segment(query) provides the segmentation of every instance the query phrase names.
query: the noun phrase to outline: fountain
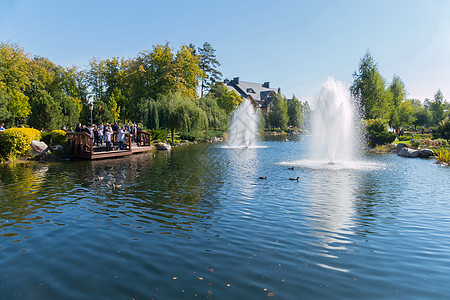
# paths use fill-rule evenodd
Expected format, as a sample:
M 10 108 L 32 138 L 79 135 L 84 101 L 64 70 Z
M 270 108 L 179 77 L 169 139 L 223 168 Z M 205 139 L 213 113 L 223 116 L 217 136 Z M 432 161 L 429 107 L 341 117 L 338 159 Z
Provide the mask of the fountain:
M 236 110 L 232 116 L 230 125 L 229 130 L 228 147 L 233 148 L 248 148 L 256 146 L 259 120 L 258 115 L 253 106 L 250 100 L 246 99 L 241 104 Z
M 351 100 L 348 88 L 341 83 L 330 77 L 323 85 L 319 94 L 315 99 L 315 105 L 311 121 L 311 129 L 312 137 L 309 149 L 309 158 L 316 161 L 322 161 L 331 164 L 343 164 L 354 161 L 357 157 L 357 151 L 361 135 L 358 124 L 356 121 L 357 112 Z
M 371 170 L 379 168 L 379 165 L 366 161 L 361 161 L 362 137 L 361 128 L 357 118 L 359 114 L 350 96 L 349 90 L 341 83 L 331 77 L 323 84 L 319 93 L 311 102 L 313 110 L 311 118 L 311 136 L 308 137 L 308 148 L 305 159 L 287 162 L 282 162 L 279 164 L 314 169 L 340 170 L 347 169 Z

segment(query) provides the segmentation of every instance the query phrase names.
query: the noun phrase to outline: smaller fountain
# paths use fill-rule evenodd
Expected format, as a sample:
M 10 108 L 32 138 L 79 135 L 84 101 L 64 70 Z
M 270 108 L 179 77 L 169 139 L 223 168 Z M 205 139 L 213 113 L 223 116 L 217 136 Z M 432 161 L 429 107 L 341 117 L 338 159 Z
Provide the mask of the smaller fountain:
M 250 148 L 256 146 L 258 129 L 259 119 L 258 114 L 255 110 L 250 100 L 246 99 L 241 104 L 236 110 L 232 116 L 230 125 L 229 129 L 228 148 Z

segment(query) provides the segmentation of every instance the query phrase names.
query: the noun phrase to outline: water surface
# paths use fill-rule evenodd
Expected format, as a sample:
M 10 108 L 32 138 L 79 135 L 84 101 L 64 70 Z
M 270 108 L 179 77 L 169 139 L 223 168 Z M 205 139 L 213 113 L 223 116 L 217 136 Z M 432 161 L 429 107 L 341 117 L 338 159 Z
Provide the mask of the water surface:
M 176 298 L 251 299 L 270 297 L 282 299 L 315 298 L 446 298 L 450 293 L 449 281 L 450 267 L 450 169 L 441 167 L 428 160 L 400 158 L 394 155 L 366 155 L 364 161 L 374 168 L 313 168 L 296 164 L 293 170 L 287 169 L 291 164 L 305 159 L 305 136 L 290 141 L 278 140 L 260 142 L 258 147 L 250 149 L 228 149 L 219 144 L 195 145 L 175 149 L 171 152 L 148 153 L 120 159 L 9 166 L 0 166 L 0 296 L 7 299 L 18 296 L 26 298 L 145 298 L 172 299 Z M 299 182 L 287 179 L 299 176 Z

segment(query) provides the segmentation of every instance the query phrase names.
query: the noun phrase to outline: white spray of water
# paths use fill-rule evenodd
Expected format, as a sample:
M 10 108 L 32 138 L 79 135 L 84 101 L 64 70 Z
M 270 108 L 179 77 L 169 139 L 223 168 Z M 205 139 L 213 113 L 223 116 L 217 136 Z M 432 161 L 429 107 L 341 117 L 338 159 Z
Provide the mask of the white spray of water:
M 348 88 L 338 81 L 336 81 L 330 76 L 322 87 L 316 99 L 311 122 L 312 137 L 310 147 L 309 158 L 315 161 L 322 161 L 330 163 L 345 163 L 354 162 L 358 157 L 360 147 L 359 142 L 361 136 L 357 119 L 358 114 L 352 101 L 350 95 Z
M 230 124 L 229 131 L 228 146 L 231 148 L 248 148 L 256 146 L 259 121 L 258 114 L 255 110 L 250 100 L 246 99 L 241 104 L 236 110 L 233 115 Z

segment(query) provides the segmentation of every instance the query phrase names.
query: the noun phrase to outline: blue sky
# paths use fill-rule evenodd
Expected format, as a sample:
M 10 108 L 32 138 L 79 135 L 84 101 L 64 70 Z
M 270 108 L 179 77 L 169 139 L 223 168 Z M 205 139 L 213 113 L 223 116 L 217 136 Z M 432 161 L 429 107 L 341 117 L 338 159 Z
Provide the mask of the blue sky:
M 134 57 L 142 50 L 151 50 L 153 45 L 169 42 L 175 52 L 183 44 L 193 43 L 199 47 L 206 41 L 212 45 L 221 64 L 220 70 L 225 78 L 240 77 L 243 81 L 259 82 L 270 81 L 272 87 L 280 87 L 285 95 L 290 97 L 294 94 L 303 101 L 318 92 L 322 83 L 330 76 L 350 86 L 361 57 L 368 48 L 378 65 L 380 73 L 390 83 L 394 74 L 398 75 L 405 83 L 410 98 L 431 98 L 439 88 L 450 101 L 450 1 L 413 0 L 333 1 L 243 1 L 202 1 L 198 0 L 182 1 L 169 0 L 161 1 L 128 0 L 124 1 L 66 0 L 0 0 L 0 41 L 9 41 L 17 43 L 32 55 L 45 56 L 58 65 L 85 68 L 91 58 Z

